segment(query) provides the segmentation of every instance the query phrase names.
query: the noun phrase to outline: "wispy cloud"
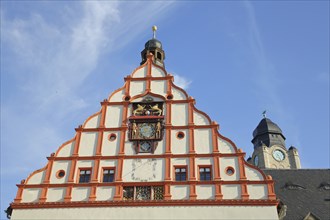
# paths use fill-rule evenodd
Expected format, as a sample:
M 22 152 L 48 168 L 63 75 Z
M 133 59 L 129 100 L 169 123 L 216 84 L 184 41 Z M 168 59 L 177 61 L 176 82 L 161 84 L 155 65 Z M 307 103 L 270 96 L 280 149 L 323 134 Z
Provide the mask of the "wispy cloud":
M 2 22 L 1 32 L 2 44 L 5 52 L 6 60 L 2 69 L 2 104 L 1 126 L 6 132 L 1 134 L 7 138 L 1 140 L 1 146 L 8 154 L 12 148 L 18 154 L 12 154 L 5 158 L 8 163 L 8 169 L 15 169 L 22 170 L 18 167 L 13 166 L 14 161 L 23 160 L 25 155 L 32 153 L 38 158 L 43 158 L 56 149 L 61 143 L 66 141 L 67 134 L 63 134 L 68 130 L 64 118 L 83 110 L 89 105 L 80 92 L 82 86 L 86 84 L 86 79 L 100 63 L 100 58 L 104 55 L 119 49 L 128 43 L 153 23 L 162 18 L 171 7 L 174 2 L 147 2 L 149 3 L 106 1 L 83 1 L 78 3 L 56 6 L 56 10 L 61 19 L 50 19 L 41 11 L 35 11 L 25 18 L 10 16 L 6 6 L 2 8 L 1 18 Z M 69 16 L 62 16 L 64 11 L 69 12 Z M 52 2 L 44 7 L 52 7 Z M 19 133 L 22 138 L 15 138 Z M 76 124 L 71 124 L 71 130 Z M 38 160 L 38 166 L 42 163 Z
M 175 74 L 173 74 L 174 78 L 174 81 L 175 85 L 176 85 L 182 88 L 182 89 L 186 89 L 185 90 L 189 88 L 190 84 L 192 83 L 192 81 L 182 76 Z
M 263 100 L 267 100 L 266 106 L 262 107 L 268 110 L 272 107 L 271 111 L 275 112 L 283 116 L 285 115 L 285 111 L 283 105 L 279 96 L 279 88 L 280 80 L 276 76 L 276 71 L 272 62 L 268 59 L 265 51 L 261 34 L 257 22 L 255 14 L 254 8 L 251 2 L 245 0 L 244 4 L 247 12 L 249 33 L 248 38 L 250 45 L 251 50 L 255 58 L 255 62 L 257 67 L 254 77 L 256 83 L 259 88 L 259 94 Z

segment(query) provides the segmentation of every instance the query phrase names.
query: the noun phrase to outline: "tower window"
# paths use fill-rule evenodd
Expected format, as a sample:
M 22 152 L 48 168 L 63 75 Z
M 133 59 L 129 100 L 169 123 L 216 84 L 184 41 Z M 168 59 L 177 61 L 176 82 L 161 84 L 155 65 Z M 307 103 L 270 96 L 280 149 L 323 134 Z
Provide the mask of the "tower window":
M 160 52 L 157 52 L 157 59 L 161 59 L 160 60 L 162 59 L 162 56 Z
M 175 181 L 186 181 L 187 179 L 187 170 L 186 166 L 182 167 L 175 167 Z
M 115 172 L 114 168 L 105 168 L 107 169 L 103 169 L 103 182 L 114 182 L 114 178 Z
M 199 176 L 201 181 L 207 181 L 211 180 L 212 176 L 211 178 L 211 166 L 206 166 L 204 167 L 199 167 Z
M 80 169 L 79 183 L 86 183 L 90 182 L 91 176 L 91 169 L 89 168 L 85 169 Z

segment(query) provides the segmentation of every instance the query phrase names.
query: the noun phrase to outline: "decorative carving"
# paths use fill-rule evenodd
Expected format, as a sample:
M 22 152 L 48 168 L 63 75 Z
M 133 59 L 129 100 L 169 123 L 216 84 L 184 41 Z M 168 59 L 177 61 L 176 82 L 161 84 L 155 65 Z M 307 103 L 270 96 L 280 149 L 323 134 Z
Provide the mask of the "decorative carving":
M 150 105 L 148 106 L 152 109 L 151 110 L 153 113 L 153 115 L 155 111 L 157 115 L 158 114 L 159 117 L 162 113 L 162 111 L 158 106 L 158 104 L 153 105 L 155 106 L 150 106 Z
M 143 105 L 137 104 L 137 107 L 134 111 L 133 109 L 133 114 L 134 116 L 138 115 L 142 115 L 145 114 L 145 109 L 146 105 Z
M 133 103 L 133 116 L 161 116 L 163 112 L 163 103 L 159 102 L 152 102 L 150 103 Z
M 154 193 L 154 200 L 163 200 L 164 196 L 164 187 L 162 186 L 155 186 L 153 187 Z
M 151 187 L 149 186 L 137 186 L 136 189 L 136 200 L 150 200 L 151 198 Z
M 147 96 L 139 103 L 132 103 L 132 116 L 129 117 L 129 127 L 128 136 L 129 140 L 135 142 L 135 147 L 136 153 L 154 153 L 157 142 L 163 138 L 163 131 L 164 127 L 163 124 L 164 116 L 162 116 L 163 112 L 163 102 L 154 102 L 154 98 Z

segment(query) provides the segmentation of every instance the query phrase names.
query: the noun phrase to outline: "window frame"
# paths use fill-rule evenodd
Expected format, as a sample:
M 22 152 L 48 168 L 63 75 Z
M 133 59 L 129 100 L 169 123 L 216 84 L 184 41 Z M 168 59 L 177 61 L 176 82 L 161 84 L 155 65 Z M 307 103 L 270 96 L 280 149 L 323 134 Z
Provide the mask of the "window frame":
M 198 177 L 199 181 L 204 181 L 202 182 L 206 181 L 212 181 L 213 179 L 213 174 L 212 165 L 198 165 Z M 201 175 L 202 177 L 200 169 L 204 169 L 208 168 L 210 169 L 210 178 L 209 180 L 207 179 L 201 179 Z
M 101 176 L 102 174 L 101 181 L 103 183 L 112 183 L 116 181 L 116 167 L 102 167 L 102 171 Z M 107 170 L 112 170 L 114 171 L 113 176 L 113 181 L 109 182 L 105 182 L 104 179 L 104 171 Z
M 79 168 L 78 169 L 77 180 L 76 182 L 80 184 L 83 184 L 90 183 L 92 178 L 92 167 L 81 167 Z M 90 171 L 89 177 L 89 181 L 87 182 L 80 182 L 81 172 L 82 171 Z
M 188 171 L 187 173 L 188 169 L 188 166 L 186 165 L 174 165 L 173 168 L 174 181 L 179 182 L 184 182 L 188 180 Z M 176 169 L 180 169 L 180 170 L 184 168 L 185 170 L 185 176 L 186 176 L 185 180 L 178 180 L 177 181 L 176 176 L 177 172 L 176 174 Z

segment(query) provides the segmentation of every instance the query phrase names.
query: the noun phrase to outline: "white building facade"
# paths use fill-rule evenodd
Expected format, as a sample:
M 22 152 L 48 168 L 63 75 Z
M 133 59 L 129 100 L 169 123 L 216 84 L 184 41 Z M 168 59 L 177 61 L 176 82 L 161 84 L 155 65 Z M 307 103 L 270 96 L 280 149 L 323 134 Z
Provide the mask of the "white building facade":
M 89 117 L 84 123 L 76 129 L 76 135 L 57 149 L 56 153 L 51 154 L 45 167 L 32 173 L 27 179 L 18 184 L 18 192 L 12 205 L 12 219 L 278 219 L 276 207 L 278 202 L 274 192 L 274 183 L 270 176 L 266 176 L 260 169 L 244 161 L 245 153 L 238 149 L 233 142 L 218 132 L 219 125 L 210 119 L 209 116 L 195 107 L 195 100 L 173 83 L 173 76 L 167 73 L 163 64 L 165 55 L 160 42 L 154 38 L 146 43 L 146 48 L 142 52 L 142 64 L 125 78 L 125 85 L 114 92 L 102 102 L 100 111 Z

